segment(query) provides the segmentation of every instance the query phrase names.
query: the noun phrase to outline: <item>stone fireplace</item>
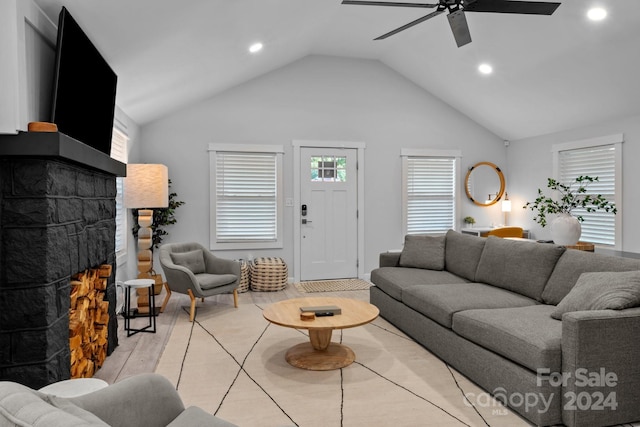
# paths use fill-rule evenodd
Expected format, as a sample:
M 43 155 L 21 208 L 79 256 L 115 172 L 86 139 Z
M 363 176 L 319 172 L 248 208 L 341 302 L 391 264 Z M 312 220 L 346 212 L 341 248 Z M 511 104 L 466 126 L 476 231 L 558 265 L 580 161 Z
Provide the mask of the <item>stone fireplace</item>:
M 126 166 L 104 154 L 61 133 L 20 133 L 16 135 L 0 135 L 0 380 L 12 380 L 36 388 L 70 377 L 69 320 L 71 277 L 77 273 L 106 264 L 112 266 L 112 274 L 108 279 L 104 299 L 109 302 L 109 313 L 107 355 L 118 345 L 117 328 L 115 279 L 116 177 L 126 175 Z

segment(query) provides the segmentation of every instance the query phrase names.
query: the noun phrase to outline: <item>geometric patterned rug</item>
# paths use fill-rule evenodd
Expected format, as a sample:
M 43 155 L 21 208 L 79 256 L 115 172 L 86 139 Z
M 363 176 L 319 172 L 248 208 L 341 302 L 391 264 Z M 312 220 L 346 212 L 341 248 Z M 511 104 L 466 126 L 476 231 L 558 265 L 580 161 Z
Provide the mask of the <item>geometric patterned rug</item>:
M 373 285 L 369 282 L 361 279 L 338 279 L 336 280 L 303 281 L 303 282 L 295 283 L 295 287 L 301 292 L 305 293 L 322 292 L 342 291 L 361 290 L 368 290 Z
M 155 370 L 173 383 L 186 406 L 195 405 L 239 426 L 264 427 L 288 426 L 313 427 L 443 426 L 450 427 L 476 426 L 509 427 L 530 425 L 510 410 L 504 407 L 455 370 L 380 317 L 365 325 L 333 332 L 332 340 L 349 346 L 357 356 L 355 362 L 345 368 L 329 371 L 311 371 L 290 366 L 285 359 L 286 350 L 309 339 L 307 331 L 277 326 L 266 321 L 262 315 L 263 306 L 240 298 L 239 307 L 207 299 L 198 303 L 195 321 L 190 323 L 186 306 L 184 315 L 179 315 Z

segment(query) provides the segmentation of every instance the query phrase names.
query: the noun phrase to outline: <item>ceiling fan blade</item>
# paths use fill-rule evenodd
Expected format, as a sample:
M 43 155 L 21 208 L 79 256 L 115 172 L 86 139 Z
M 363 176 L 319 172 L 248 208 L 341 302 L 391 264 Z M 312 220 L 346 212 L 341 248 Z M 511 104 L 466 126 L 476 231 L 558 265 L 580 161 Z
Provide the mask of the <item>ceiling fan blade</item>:
M 396 29 L 376 38 L 375 40 L 380 40 L 385 39 L 409 28 L 427 20 L 436 16 L 444 12 L 444 10 L 438 10 L 416 20 L 402 26 Z
M 468 12 L 484 12 L 503 13 L 524 14 L 547 15 L 553 14 L 560 4 L 555 2 L 514 1 L 508 0 L 463 0 L 464 10 Z
M 380 6 L 405 7 L 424 8 L 434 8 L 438 6 L 438 4 L 426 4 L 416 3 L 386 2 L 353 0 L 343 0 L 341 4 L 352 5 L 357 5 Z
M 469 28 L 467 22 L 466 17 L 463 10 L 457 10 L 447 15 L 448 20 L 456 42 L 457 46 L 461 47 L 471 42 L 471 38 Z

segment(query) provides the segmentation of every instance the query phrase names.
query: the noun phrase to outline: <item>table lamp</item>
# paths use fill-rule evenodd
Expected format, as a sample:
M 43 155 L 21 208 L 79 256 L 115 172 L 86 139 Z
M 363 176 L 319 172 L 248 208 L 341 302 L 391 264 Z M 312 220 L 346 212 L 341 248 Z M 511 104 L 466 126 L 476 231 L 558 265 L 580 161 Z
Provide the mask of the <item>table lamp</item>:
M 511 212 L 511 202 L 508 197 L 508 193 L 505 192 L 505 197 L 503 201 L 502 202 L 501 209 L 503 213 L 504 211 L 504 224 L 506 227 L 507 223 L 507 216 L 508 212 Z
M 124 203 L 126 208 L 138 209 L 138 222 L 139 226 L 137 243 L 138 247 L 138 278 L 150 278 L 153 267 L 153 255 L 152 251 L 153 239 L 152 227 L 153 221 L 153 208 L 161 208 L 168 207 L 168 168 L 161 164 L 128 164 L 126 176 L 124 180 Z

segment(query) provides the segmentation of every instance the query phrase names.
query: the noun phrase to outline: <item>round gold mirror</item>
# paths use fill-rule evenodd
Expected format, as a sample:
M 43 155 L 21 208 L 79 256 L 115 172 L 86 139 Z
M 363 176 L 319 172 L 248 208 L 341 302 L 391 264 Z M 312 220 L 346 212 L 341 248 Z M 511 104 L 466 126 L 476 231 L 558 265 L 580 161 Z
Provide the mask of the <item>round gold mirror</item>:
M 482 206 L 491 206 L 499 201 L 503 195 L 505 190 L 505 180 L 504 175 L 498 166 L 489 162 L 479 162 L 469 168 L 465 178 L 465 190 L 468 198 L 477 205 Z

